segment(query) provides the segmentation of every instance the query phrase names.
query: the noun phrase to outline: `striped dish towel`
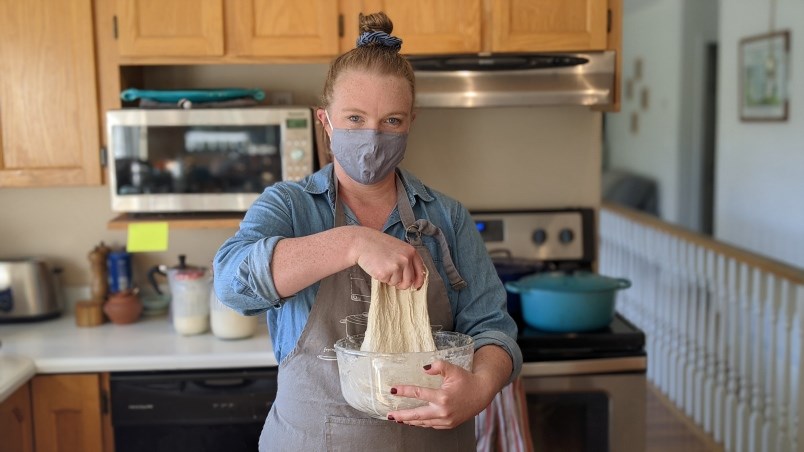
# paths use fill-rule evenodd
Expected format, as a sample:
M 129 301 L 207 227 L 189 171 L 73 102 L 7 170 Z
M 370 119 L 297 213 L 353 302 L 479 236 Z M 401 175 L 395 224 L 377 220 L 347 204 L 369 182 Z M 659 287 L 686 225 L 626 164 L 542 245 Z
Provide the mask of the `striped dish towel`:
M 528 420 L 526 399 L 521 379 L 517 378 L 514 382 L 504 387 L 485 410 L 478 414 L 475 420 L 475 429 L 478 452 L 533 452 Z

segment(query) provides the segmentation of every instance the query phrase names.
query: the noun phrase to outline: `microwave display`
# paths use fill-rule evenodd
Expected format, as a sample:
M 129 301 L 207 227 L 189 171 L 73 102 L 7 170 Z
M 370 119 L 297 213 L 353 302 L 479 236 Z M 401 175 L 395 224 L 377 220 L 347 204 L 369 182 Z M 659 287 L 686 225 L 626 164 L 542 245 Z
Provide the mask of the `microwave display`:
M 288 119 L 286 122 L 287 128 L 294 128 L 292 129 L 304 128 L 308 127 L 307 123 L 308 124 L 306 119 Z
M 116 212 L 147 213 L 234 211 L 244 212 L 265 188 L 281 181 L 299 181 L 313 172 L 313 128 L 311 109 L 304 107 L 255 107 L 223 109 L 126 109 L 107 112 L 107 132 L 109 151 L 112 210 Z
M 282 164 L 279 144 L 279 126 L 117 126 L 112 128 L 112 140 L 117 184 L 116 193 L 121 196 L 154 193 L 260 193 L 266 187 L 282 179 Z

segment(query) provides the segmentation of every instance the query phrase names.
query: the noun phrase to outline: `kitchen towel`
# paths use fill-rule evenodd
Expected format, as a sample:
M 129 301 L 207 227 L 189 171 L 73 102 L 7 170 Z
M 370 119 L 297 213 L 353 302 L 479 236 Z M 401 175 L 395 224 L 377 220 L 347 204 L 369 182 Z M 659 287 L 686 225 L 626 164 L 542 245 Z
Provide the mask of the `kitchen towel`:
M 534 452 L 529 427 L 526 399 L 521 379 L 517 378 L 514 382 L 504 387 L 495 397 L 487 408 L 476 416 L 475 427 L 477 442 L 477 452 Z

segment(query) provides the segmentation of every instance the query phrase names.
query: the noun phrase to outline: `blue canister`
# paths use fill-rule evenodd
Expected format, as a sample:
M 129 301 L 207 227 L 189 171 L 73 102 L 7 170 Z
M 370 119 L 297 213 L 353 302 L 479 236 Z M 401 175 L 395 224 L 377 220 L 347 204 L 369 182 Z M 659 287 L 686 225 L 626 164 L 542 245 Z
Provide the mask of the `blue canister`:
M 117 293 L 132 288 L 132 274 L 131 255 L 124 251 L 111 251 L 107 257 L 108 289 L 110 293 Z

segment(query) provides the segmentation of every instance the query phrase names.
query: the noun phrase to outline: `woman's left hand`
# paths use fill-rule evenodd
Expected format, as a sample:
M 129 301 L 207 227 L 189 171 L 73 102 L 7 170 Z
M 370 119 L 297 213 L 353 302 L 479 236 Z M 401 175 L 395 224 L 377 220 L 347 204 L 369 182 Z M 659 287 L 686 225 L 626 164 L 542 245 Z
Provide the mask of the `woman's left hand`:
M 388 414 L 388 419 L 414 426 L 429 427 L 437 429 L 449 429 L 454 428 L 476 415 L 487 407 L 499 389 L 496 384 L 485 380 L 482 376 L 478 375 L 445 361 L 436 361 L 422 371 L 432 375 L 440 375 L 444 378 L 440 388 L 433 389 L 409 385 L 394 385 L 391 393 L 400 396 L 414 398 L 429 402 L 421 407 L 405 410 L 393 411 Z

